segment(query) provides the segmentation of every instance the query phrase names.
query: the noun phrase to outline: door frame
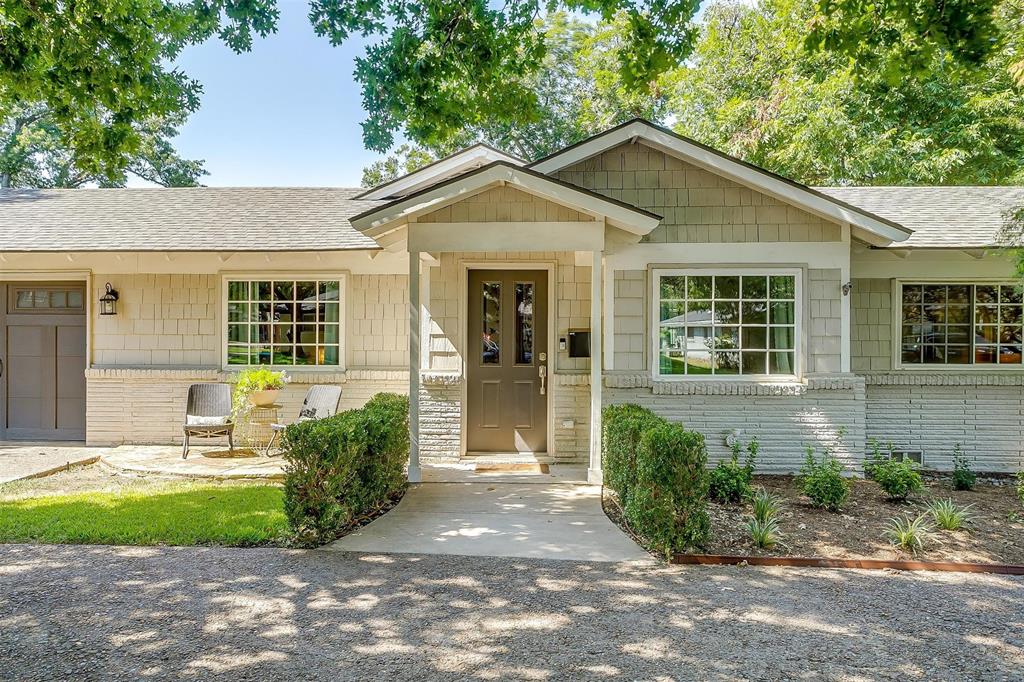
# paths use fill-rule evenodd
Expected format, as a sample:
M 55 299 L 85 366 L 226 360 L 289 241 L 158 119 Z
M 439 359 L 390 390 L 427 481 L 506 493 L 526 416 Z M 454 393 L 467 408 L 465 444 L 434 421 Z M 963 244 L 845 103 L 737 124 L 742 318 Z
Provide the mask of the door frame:
M 8 271 L 0 270 L 0 293 L 4 294 L 0 302 L 0 335 L 4 336 L 0 344 L 0 351 L 5 365 L 3 376 L 0 376 L 0 435 L 0 441 L 6 439 L 7 382 L 7 354 L 6 342 L 7 330 L 6 317 L 9 298 L 8 286 L 13 283 L 30 282 L 45 282 L 49 283 L 70 282 L 84 282 L 85 350 L 86 373 L 92 366 L 92 353 L 93 297 L 92 272 L 88 270 Z M 88 442 L 88 379 L 86 389 L 86 409 L 85 442 Z
M 460 323 L 459 338 L 462 351 L 462 378 L 460 396 L 460 445 L 459 456 L 460 460 L 466 457 L 468 440 L 468 364 L 469 350 L 468 329 L 469 323 L 468 296 L 469 270 L 542 270 L 547 272 L 548 284 L 547 319 L 548 341 L 547 345 L 549 357 L 547 381 L 548 392 L 546 404 L 547 455 L 553 457 L 556 451 L 556 444 L 554 436 L 554 413 L 553 406 L 556 388 L 555 380 L 557 353 L 556 339 L 557 335 L 556 322 L 557 301 L 556 290 L 557 262 L 548 260 L 525 261 L 507 260 L 497 261 L 461 260 L 459 271 L 459 317 Z

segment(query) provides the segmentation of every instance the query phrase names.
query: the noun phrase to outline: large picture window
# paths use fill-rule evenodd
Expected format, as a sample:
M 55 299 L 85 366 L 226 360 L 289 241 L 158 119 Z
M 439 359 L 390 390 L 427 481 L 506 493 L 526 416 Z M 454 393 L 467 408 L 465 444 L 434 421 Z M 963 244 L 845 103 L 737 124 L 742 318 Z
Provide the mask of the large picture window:
M 341 365 L 341 278 L 309 280 L 289 279 L 232 279 L 225 281 L 226 307 L 227 364 L 232 365 L 337 366 Z
M 979 365 L 1022 366 L 1023 328 L 1024 320 L 1021 289 L 1011 283 L 901 283 L 899 289 L 900 302 L 900 359 L 903 366 L 929 365 Z
M 798 271 L 739 271 L 721 272 L 662 270 L 654 273 L 656 377 L 679 377 L 796 375 L 800 312 L 799 275 Z

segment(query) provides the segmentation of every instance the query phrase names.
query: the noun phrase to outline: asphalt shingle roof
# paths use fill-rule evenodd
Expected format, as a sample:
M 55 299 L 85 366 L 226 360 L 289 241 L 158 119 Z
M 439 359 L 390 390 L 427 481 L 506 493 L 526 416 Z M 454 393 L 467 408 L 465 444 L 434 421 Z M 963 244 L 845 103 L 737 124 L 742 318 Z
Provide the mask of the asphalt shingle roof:
M 915 232 L 906 241 L 892 244 L 890 248 L 977 248 L 999 245 L 998 235 L 1009 213 L 1016 208 L 1024 207 L 1024 187 L 944 186 L 922 187 L 821 187 L 818 191 L 900 224 Z
M 206 251 L 333 250 L 378 249 L 376 243 L 350 226 L 348 218 L 382 203 L 351 198 L 365 190 L 352 188 L 131 188 L 127 189 L 0 190 L 0 251 Z

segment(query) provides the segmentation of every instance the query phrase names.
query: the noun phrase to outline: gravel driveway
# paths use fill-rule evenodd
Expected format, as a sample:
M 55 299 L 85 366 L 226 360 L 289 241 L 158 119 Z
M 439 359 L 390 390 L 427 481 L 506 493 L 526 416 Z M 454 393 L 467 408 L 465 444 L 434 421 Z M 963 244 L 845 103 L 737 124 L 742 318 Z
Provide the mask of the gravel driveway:
M 261 549 L 58 547 L 0 545 L 0 678 L 17 680 L 204 679 L 275 680 L 363 679 L 374 680 L 475 679 L 868 679 L 1020 680 L 1024 666 L 1024 579 L 982 575 L 656 566 L 449 556 L 377 555 Z

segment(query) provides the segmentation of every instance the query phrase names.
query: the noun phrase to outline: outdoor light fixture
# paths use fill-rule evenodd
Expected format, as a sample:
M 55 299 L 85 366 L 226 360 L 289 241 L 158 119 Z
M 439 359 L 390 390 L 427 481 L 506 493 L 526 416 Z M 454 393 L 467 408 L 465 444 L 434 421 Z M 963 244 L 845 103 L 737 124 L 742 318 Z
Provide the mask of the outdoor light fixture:
M 116 304 L 119 298 L 118 292 L 113 288 L 108 281 L 105 285 L 105 293 L 99 298 L 100 306 L 100 315 L 116 315 Z
M 853 288 L 853 283 L 851 281 L 842 285 L 842 292 L 843 296 L 849 296 Z

